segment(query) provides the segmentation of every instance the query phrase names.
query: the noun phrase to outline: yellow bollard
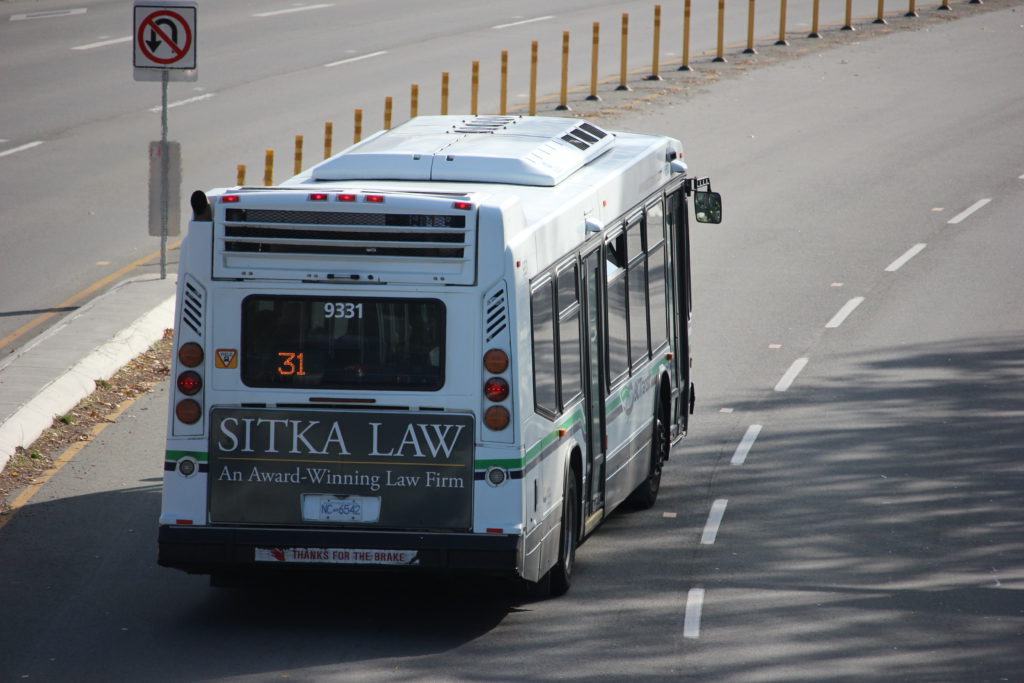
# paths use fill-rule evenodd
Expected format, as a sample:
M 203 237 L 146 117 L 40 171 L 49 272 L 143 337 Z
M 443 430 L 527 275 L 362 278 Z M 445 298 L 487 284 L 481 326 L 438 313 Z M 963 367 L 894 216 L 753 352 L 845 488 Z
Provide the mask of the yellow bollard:
M 530 90 L 529 93 L 529 116 L 536 116 L 537 112 L 537 80 L 538 58 L 538 41 L 532 41 L 531 52 Z
M 265 154 L 264 185 L 265 186 L 273 186 L 273 181 L 274 149 L 266 149 Z
M 500 109 L 499 113 L 503 115 L 507 114 L 508 73 L 508 51 L 504 49 L 501 53 L 500 98 Z
M 470 111 L 473 116 L 478 115 L 479 85 L 479 61 L 473 60 L 472 65 L 471 90 L 471 106 Z
M 393 100 L 392 96 L 385 96 L 384 118 L 383 125 L 384 130 L 388 130 L 391 128 L 392 120 Z
M 333 143 L 333 122 L 328 121 L 325 122 L 324 145 L 324 159 L 328 158 L 332 155 Z
M 728 61 L 724 57 L 724 34 L 725 12 L 725 0 L 719 0 L 718 9 L 717 49 L 716 56 L 713 61 L 716 62 L 724 62 Z
M 690 27 L 691 25 L 691 4 L 692 0 L 685 0 L 684 11 L 683 40 L 683 52 L 681 65 L 678 70 L 685 71 L 690 71 L 689 60 Z
M 854 31 L 855 29 L 852 25 L 852 0 L 846 0 L 845 11 L 845 22 L 841 29 L 845 31 Z
M 876 24 L 888 24 L 884 17 L 884 0 L 878 0 L 877 7 L 877 11 L 876 18 L 873 23 Z
M 778 39 L 775 44 L 778 46 L 786 46 L 789 44 L 786 38 L 787 0 L 781 0 L 780 5 L 780 12 L 779 35 Z
M 357 143 L 361 141 L 362 133 L 362 124 L 363 110 L 358 108 L 354 110 L 354 127 L 353 142 Z
M 418 84 L 411 84 L 410 101 L 410 118 L 414 118 L 418 116 L 419 96 L 419 89 Z
M 951 8 L 949 4 L 949 0 L 942 0 L 941 4 L 938 8 L 938 10 L 945 11 L 951 11 Z
M 294 163 L 293 169 L 294 169 L 293 175 L 298 175 L 302 170 L 303 142 L 303 135 L 296 135 L 295 138 Z
M 755 5 L 755 0 L 749 0 L 748 7 L 748 21 L 747 44 L 744 54 L 757 54 L 754 45 Z
M 246 169 L 246 165 L 242 164 L 238 164 L 236 167 L 236 184 L 239 186 L 245 186 Z
M 907 17 L 919 17 L 918 13 L 916 10 L 916 0 L 909 0 L 908 10 L 904 16 Z
M 812 14 L 812 27 L 811 32 L 808 36 L 808 38 L 821 38 L 819 31 L 820 0 L 814 0 Z
M 440 115 L 448 115 L 449 85 L 449 72 L 442 72 L 441 101 L 441 106 Z
M 569 51 L 570 31 L 563 31 L 562 50 L 561 75 L 560 102 L 556 109 L 559 111 L 568 111 L 570 109 L 567 103 L 567 94 L 569 55 Z
M 627 85 L 628 40 L 628 33 L 629 13 L 623 13 L 621 23 L 621 48 L 620 71 L 620 83 L 616 90 L 619 91 L 628 91 L 632 89 Z
M 660 68 L 660 41 L 661 19 L 661 5 L 657 3 L 654 7 L 654 26 L 653 43 L 652 66 L 652 72 L 645 80 L 662 80 L 659 74 Z
M 586 99 L 589 101 L 598 101 L 601 99 L 597 93 L 598 68 L 600 22 L 593 22 L 592 54 L 591 65 L 591 79 L 590 94 Z

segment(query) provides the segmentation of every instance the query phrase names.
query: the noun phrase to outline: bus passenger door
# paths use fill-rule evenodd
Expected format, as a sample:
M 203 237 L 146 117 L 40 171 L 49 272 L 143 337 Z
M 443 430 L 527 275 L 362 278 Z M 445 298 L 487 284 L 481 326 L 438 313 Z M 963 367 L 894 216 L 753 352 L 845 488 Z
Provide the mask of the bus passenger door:
M 687 431 L 688 419 L 694 400 L 690 371 L 691 354 L 689 337 L 692 320 L 692 302 L 690 286 L 689 229 L 686 201 L 683 187 L 666 196 L 666 215 L 671 242 L 674 316 L 674 333 L 677 356 L 675 381 L 678 388 L 672 433 L 673 438 Z
M 587 532 L 601 518 L 598 514 L 604 506 L 606 436 L 603 392 L 604 342 L 605 337 L 602 329 L 603 284 L 601 252 L 599 248 L 583 257 L 583 296 L 585 336 L 584 383 L 587 423 L 587 455 L 588 489 L 586 493 L 587 505 Z

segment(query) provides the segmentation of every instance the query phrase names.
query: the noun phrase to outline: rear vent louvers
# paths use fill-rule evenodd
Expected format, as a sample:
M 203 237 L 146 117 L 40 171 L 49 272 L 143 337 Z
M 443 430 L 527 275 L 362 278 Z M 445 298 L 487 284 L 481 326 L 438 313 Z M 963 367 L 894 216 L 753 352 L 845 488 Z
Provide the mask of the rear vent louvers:
M 516 117 L 500 116 L 483 116 L 462 122 L 452 128 L 452 133 L 491 133 L 504 128 L 516 121 Z
M 467 228 L 465 215 L 388 214 L 376 213 L 230 209 L 226 212 L 224 252 L 368 256 L 417 257 L 440 259 L 462 259 L 465 255 Z
M 489 294 L 485 300 L 485 324 L 484 335 L 486 343 L 491 343 L 508 328 L 507 296 L 504 286 L 500 286 Z
M 584 123 L 579 126 L 562 137 L 563 140 L 582 150 L 586 150 L 605 137 L 607 133 L 596 127 L 588 123 Z
M 181 323 L 189 328 L 199 336 L 203 337 L 204 319 L 205 290 L 190 276 L 186 276 L 182 292 Z

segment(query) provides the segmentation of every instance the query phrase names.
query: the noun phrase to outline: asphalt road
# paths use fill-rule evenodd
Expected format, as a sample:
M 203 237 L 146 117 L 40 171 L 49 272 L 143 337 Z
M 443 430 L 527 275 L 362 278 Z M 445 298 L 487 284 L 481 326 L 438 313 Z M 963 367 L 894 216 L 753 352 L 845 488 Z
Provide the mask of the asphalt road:
M 1023 14 L 1019 7 L 889 35 L 734 74 L 691 95 L 671 95 L 600 119 L 609 128 L 658 131 L 682 138 L 691 169 L 710 176 L 725 198 L 725 223 L 693 232 L 698 413 L 665 472 L 661 497 L 654 510 L 614 515 L 580 548 L 573 591 L 561 599 L 533 602 L 507 596 L 502 585 L 389 580 L 237 591 L 210 590 L 204 580 L 154 565 L 166 386 L 140 400 L 46 485 L 0 533 L 0 680 L 612 680 L 821 681 L 1019 681 L 1024 667 L 1024 306 L 1024 240 L 1020 233 L 1024 204 Z
M 441 72 L 451 73 L 450 112 L 470 111 L 471 62 L 480 61 L 480 112 L 498 112 L 501 50 L 509 51 L 509 108 L 522 112 L 528 103 L 531 40 L 539 43 L 538 91 L 552 109 L 551 94 L 559 92 L 562 31 L 571 31 L 569 85 L 585 87 L 573 97 L 579 101 L 589 90 L 593 22 L 601 22 L 600 75 L 604 94 L 615 88 L 620 71 L 622 13 L 630 14 L 627 68 L 634 83 L 651 71 L 654 30 L 653 4 L 646 1 L 518 0 L 513 6 L 458 0 L 443 2 L 353 0 L 293 3 L 276 0 L 199 1 L 197 24 L 198 81 L 169 85 L 169 138 L 182 143 L 184 208 L 191 190 L 235 185 L 237 164 L 246 164 L 248 184 L 262 183 L 265 149 L 276 150 L 275 180 L 291 175 L 295 135 L 303 135 L 306 162 L 322 154 L 324 122 L 334 121 L 334 152 L 352 141 L 355 108 L 364 109 L 364 135 L 382 127 L 385 97 L 394 97 L 394 124 L 409 117 L 411 83 L 420 85 L 420 113 L 439 112 Z M 0 301 L 0 354 L 6 354 L 123 276 L 127 267 L 160 272 L 150 257 L 159 250 L 159 238 L 148 236 L 148 142 L 161 139 L 159 83 L 133 81 L 131 4 L 120 0 L 0 0 Z M 682 56 L 683 3 L 664 3 L 659 60 L 663 69 L 676 69 Z M 693 10 L 690 51 L 693 58 L 716 46 L 716 4 L 697 2 Z M 731 49 L 747 40 L 747 1 L 728 0 L 724 39 Z M 762 1 L 755 18 L 756 34 L 764 39 L 777 35 L 778 7 Z M 811 0 L 793 0 L 787 14 L 790 29 L 806 33 L 811 19 Z M 821 26 L 843 22 L 843 7 L 829 3 L 821 11 Z M 857 0 L 852 6 L 856 17 L 874 16 L 875 0 Z M 41 314 L 51 318 L 29 329 Z

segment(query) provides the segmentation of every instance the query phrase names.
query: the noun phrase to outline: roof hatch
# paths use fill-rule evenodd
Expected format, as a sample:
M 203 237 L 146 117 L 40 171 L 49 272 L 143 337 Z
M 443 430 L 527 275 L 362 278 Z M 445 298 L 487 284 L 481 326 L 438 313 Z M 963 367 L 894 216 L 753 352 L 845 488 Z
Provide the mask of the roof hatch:
M 554 186 L 610 148 L 616 136 L 588 122 L 570 118 L 507 116 L 421 116 L 389 130 L 321 163 L 312 169 L 312 181 L 362 180 L 407 180 L 489 182 L 544 186 Z

